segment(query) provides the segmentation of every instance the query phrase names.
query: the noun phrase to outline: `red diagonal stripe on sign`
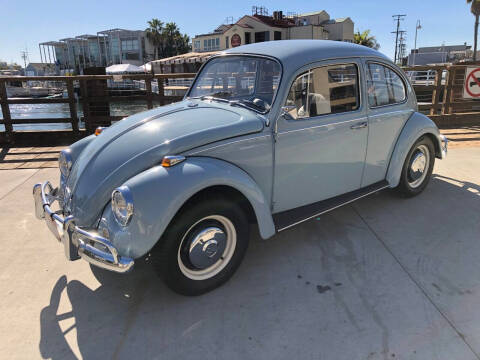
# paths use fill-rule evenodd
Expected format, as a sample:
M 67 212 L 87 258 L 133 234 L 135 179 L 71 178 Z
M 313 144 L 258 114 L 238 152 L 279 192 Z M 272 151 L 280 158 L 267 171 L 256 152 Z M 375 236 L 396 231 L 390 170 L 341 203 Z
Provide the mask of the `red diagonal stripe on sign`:
M 473 72 L 470 74 L 471 78 L 472 76 L 475 82 L 476 82 L 479 87 L 480 87 L 480 83 L 479 79 L 475 76 L 474 77 L 475 72 Z

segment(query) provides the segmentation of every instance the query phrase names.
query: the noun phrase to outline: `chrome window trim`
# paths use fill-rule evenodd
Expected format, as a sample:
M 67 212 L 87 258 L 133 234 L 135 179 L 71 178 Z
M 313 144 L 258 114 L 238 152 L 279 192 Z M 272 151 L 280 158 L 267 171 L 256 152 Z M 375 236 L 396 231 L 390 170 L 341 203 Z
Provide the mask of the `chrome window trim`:
M 367 98 L 367 105 L 369 109 L 377 109 L 386 107 L 399 105 L 407 103 L 409 99 L 407 88 L 407 83 L 405 77 L 401 74 L 393 67 L 390 64 L 379 61 L 372 60 L 368 60 L 364 62 L 366 66 L 365 72 L 367 72 L 368 66 L 370 64 L 377 64 L 388 68 L 394 72 L 401 80 L 403 84 L 405 92 L 405 97 L 403 101 L 394 103 L 376 106 L 370 106 L 369 102 L 368 101 L 368 95 Z M 367 79 L 365 79 L 365 85 L 367 85 Z
M 187 100 L 191 98 L 190 94 L 201 73 L 206 65 L 211 61 L 218 58 L 236 56 L 255 57 L 262 58 L 274 61 L 279 64 L 281 72 L 277 88 L 272 99 L 269 109 L 263 112 L 256 110 L 252 108 L 251 110 L 258 113 L 264 115 L 268 114 L 273 107 L 275 103 L 278 93 L 281 87 L 282 82 L 284 73 L 284 68 L 282 62 L 277 58 L 272 56 L 260 54 L 244 53 L 222 53 L 211 57 L 201 66 L 193 80 L 191 85 L 184 96 L 183 100 Z

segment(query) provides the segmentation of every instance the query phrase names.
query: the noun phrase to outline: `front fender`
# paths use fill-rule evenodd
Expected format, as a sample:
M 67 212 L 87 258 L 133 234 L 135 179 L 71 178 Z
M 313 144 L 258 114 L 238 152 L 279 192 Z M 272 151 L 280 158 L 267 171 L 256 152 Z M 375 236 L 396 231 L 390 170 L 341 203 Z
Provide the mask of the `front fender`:
M 261 236 L 265 239 L 275 234 L 275 229 L 270 209 L 270 204 L 267 203 L 263 194 L 253 179 L 241 169 L 225 161 L 206 157 L 191 157 L 181 163 L 169 168 L 156 166 L 133 177 L 123 184 L 130 188 L 133 197 L 134 207 L 134 214 L 129 225 L 123 228 L 118 225 L 113 216 L 110 204 L 105 209 L 99 227 L 107 227 L 109 232 L 110 240 L 118 248 L 121 255 L 137 258 L 147 253 L 157 242 L 174 216 L 185 202 L 198 192 L 209 187 L 219 185 L 229 186 L 241 192 L 249 201 L 256 215 Z
M 392 188 L 393 188 L 399 185 L 402 168 L 409 151 L 413 145 L 422 135 L 429 134 L 434 142 L 436 157 L 442 158 L 442 143 L 439 130 L 433 121 L 421 113 L 415 112 L 407 121 L 398 138 L 388 168 L 386 179 Z
M 95 139 L 96 135 L 92 135 L 85 137 L 74 143 L 69 146 L 70 151 L 73 159 L 76 160 L 80 154 L 87 146 L 91 141 Z

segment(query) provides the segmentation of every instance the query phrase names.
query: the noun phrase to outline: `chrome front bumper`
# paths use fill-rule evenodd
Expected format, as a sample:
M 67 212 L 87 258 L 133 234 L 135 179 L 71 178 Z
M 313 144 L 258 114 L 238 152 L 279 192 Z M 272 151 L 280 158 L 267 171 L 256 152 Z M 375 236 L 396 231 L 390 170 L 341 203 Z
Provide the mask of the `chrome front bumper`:
M 63 243 L 65 252 L 67 259 L 72 261 L 81 258 L 96 266 L 113 271 L 123 273 L 128 271 L 134 266 L 134 261 L 132 258 L 119 256 L 116 248 L 109 240 L 99 235 L 98 233 L 82 229 L 75 225 L 74 216 L 63 217 L 61 213 L 53 211 L 51 207 L 53 203 L 57 200 L 57 189 L 53 189 L 52 184 L 48 181 L 42 184 L 36 184 L 33 188 L 33 194 L 35 202 L 35 211 L 37 219 L 44 219 L 47 225 L 58 241 Z

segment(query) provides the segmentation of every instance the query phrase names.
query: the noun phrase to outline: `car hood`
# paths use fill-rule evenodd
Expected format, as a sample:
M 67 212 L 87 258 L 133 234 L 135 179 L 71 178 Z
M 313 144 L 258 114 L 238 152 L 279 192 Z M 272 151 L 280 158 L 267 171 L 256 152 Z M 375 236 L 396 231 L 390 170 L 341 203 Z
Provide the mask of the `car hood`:
M 164 155 L 175 155 L 200 146 L 229 138 L 262 131 L 265 123 L 262 116 L 244 108 L 216 102 L 193 100 L 187 100 L 162 107 L 125 118 L 105 130 L 88 144 L 75 161 L 67 181 L 66 200 L 67 210 L 75 216 L 78 226 L 92 226 L 98 219 L 104 207 L 110 199 L 112 191 L 133 176 L 159 163 Z

